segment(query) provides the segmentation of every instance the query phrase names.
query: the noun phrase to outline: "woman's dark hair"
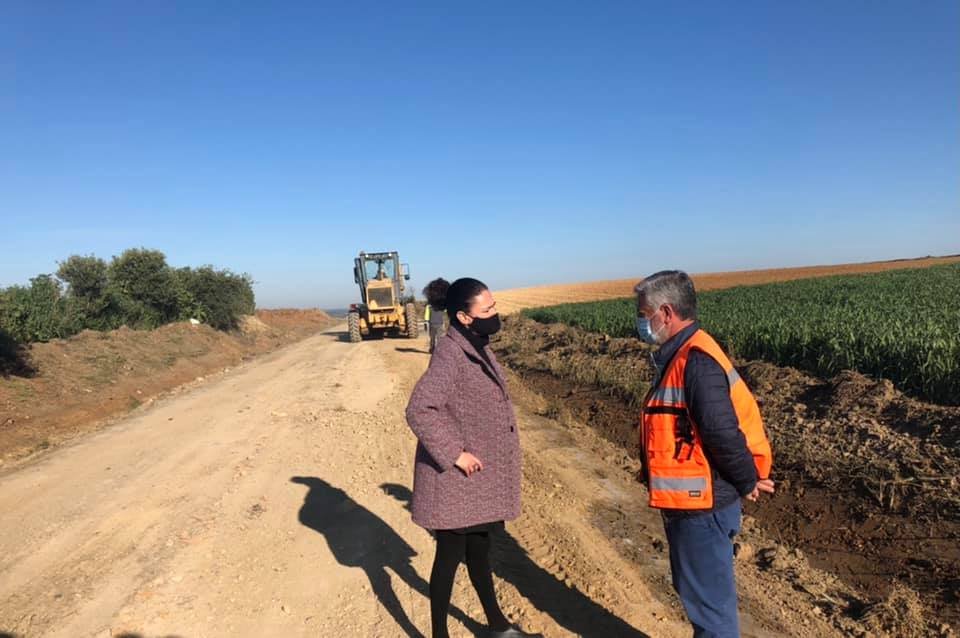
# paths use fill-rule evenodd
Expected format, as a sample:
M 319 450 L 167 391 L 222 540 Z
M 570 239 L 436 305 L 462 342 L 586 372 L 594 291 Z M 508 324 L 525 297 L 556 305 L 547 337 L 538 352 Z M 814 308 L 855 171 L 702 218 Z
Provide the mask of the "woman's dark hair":
M 435 311 L 442 311 L 446 309 L 446 298 L 450 283 L 446 280 L 442 278 L 438 278 L 428 283 L 422 292 L 427 302 Z
M 446 310 L 451 322 L 457 321 L 456 314 L 461 311 L 468 312 L 471 301 L 478 295 L 489 289 L 482 281 L 470 278 L 459 278 L 451 284 L 444 279 L 439 278 L 432 281 L 422 290 L 427 302 L 436 310 Z

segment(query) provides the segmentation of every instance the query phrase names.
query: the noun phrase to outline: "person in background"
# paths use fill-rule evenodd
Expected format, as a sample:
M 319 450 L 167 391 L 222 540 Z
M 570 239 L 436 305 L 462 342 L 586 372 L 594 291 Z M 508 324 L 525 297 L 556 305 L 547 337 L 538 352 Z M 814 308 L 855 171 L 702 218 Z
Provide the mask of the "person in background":
M 761 492 L 774 493 L 774 482 L 769 478 L 773 459 L 757 402 L 720 346 L 697 322 L 697 298 L 692 279 L 682 271 L 659 271 L 636 284 L 638 336 L 648 343 L 660 346 L 653 356 L 657 374 L 643 403 L 641 418 L 642 479 L 647 483 L 650 506 L 661 509 L 668 545 L 673 584 L 698 638 L 734 638 L 740 636 L 733 562 L 733 539 L 740 529 L 742 497 L 755 502 Z
M 430 283 L 424 292 L 430 303 L 445 308 L 451 327 L 437 342 L 428 368 L 414 388 L 406 410 L 407 421 L 417 438 L 411 511 L 414 522 L 432 532 L 436 540 L 436 552 L 429 583 L 432 638 L 448 638 L 447 619 L 456 570 L 463 560 L 483 608 L 489 625 L 481 635 L 491 638 L 518 638 L 532 635 L 512 626 L 497 603 L 489 555 L 492 535 L 503 532 L 504 521 L 516 519 L 520 512 L 521 457 L 517 422 L 502 370 L 488 344 L 489 338 L 501 328 L 495 301 L 488 288 L 477 279 L 463 278 L 449 284 L 441 278 Z
M 445 279 L 436 279 L 421 291 L 428 302 L 425 311 L 425 319 L 428 324 L 430 343 L 429 352 L 433 353 L 436 347 L 437 341 L 444 332 L 445 300 L 446 291 L 450 284 Z

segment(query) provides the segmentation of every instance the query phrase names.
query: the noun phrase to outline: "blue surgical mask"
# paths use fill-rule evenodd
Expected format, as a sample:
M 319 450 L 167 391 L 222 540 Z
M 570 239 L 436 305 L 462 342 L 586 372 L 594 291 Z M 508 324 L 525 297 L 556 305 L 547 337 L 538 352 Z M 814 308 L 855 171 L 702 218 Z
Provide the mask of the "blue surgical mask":
M 636 323 L 637 332 L 640 339 L 645 342 L 652 345 L 662 345 L 667 339 L 662 337 L 666 331 L 666 326 L 663 324 L 657 332 L 652 329 L 651 319 L 648 319 L 642 316 L 638 316 Z M 655 311 L 653 316 L 657 315 Z
M 642 316 L 638 316 L 636 320 L 636 329 L 639 338 L 646 343 L 653 345 L 657 344 L 657 336 L 651 331 L 650 320 Z

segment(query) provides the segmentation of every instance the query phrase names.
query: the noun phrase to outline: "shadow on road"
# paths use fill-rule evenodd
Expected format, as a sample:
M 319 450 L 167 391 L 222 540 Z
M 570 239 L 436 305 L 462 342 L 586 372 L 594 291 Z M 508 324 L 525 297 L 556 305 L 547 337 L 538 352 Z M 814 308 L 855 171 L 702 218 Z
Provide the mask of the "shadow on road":
M 318 477 L 291 477 L 291 482 L 307 486 L 309 490 L 299 511 L 299 522 L 323 536 L 336 559 L 343 566 L 361 568 L 366 573 L 373 591 L 383 606 L 393 617 L 399 627 L 410 637 L 423 638 L 423 634 L 413 625 L 392 587 L 388 568 L 414 590 L 429 598 L 428 584 L 415 570 L 410 561 L 416 551 L 382 519 L 356 502 L 340 489 Z M 483 627 L 458 609 L 452 608 L 451 614 L 476 634 Z
M 416 348 L 404 347 L 396 347 L 395 350 L 402 353 L 411 353 L 428 354 L 426 355 L 432 354 L 428 350 L 424 350 Z
M 37 371 L 30 360 L 29 353 L 26 346 L 16 340 L 4 330 L 0 329 L 0 377 L 16 376 L 29 378 L 35 376 Z M 0 638 L 4 635 L 0 633 Z
M 367 335 L 362 336 L 362 341 L 381 341 L 387 339 L 395 340 L 396 339 L 407 339 L 406 335 L 398 334 L 391 334 L 384 331 L 373 330 Z M 336 335 L 338 341 L 343 342 L 350 342 L 348 331 L 332 333 Z
M 647 634 L 633 627 L 579 591 L 569 587 L 534 562 L 523 547 L 508 532 L 493 535 L 492 559 L 494 571 L 499 577 L 513 585 L 521 595 L 529 600 L 534 607 L 552 617 L 558 625 L 579 636 L 615 636 L 619 638 L 650 638 Z M 390 483 L 380 485 L 386 493 L 402 503 L 409 510 L 412 493 L 406 486 Z

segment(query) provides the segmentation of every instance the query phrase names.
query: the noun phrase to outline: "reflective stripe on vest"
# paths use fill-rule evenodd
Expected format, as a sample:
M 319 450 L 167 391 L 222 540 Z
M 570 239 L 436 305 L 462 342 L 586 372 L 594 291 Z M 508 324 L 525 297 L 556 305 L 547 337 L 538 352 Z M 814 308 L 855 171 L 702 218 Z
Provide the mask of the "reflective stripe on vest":
M 685 392 L 683 387 L 658 387 L 650 396 L 650 400 L 656 402 L 660 405 L 664 405 L 685 406 Z M 742 380 L 736 369 L 732 369 L 726 373 L 729 386 L 732 388 L 738 382 Z
M 684 389 L 681 387 L 661 387 L 654 391 L 650 399 L 662 405 L 685 405 L 684 394 Z
M 693 490 L 706 490 L 707 486 L 707 480 L 701 477 L 693 478 L 674 478 L 652 477 L 650 483 L 651 489 L 659 490 L 687 492 Z
M 713 338 L 700 329 L 681 346 L 660 379 L 660 385 L 648 394 L 641 416 L 641 444 L 648 476 L 648 488 L 651 507 L 686 510 L 707 509 L 713 506 L 712 471 L 703 449 L 696 426 L 691 419 L 685 402 L 684 381 L 685 366 L 691 350 L 700 350 L 715 360 L 725 371 L 729 385 L 731 401 L 760 478 L 768 478 L 772 463 L 772 456 L 756 401 L 728 358 Z
M 727 373 L 727 377 L 728 383 L 731 389 L 737 382 L 741 380 L 741 378 L 739 374 L 735 368 L 731 368 Z

